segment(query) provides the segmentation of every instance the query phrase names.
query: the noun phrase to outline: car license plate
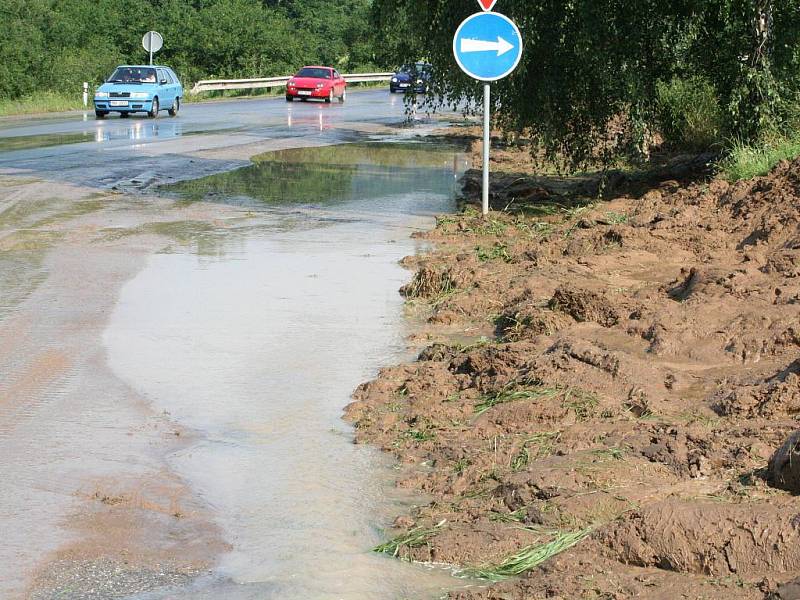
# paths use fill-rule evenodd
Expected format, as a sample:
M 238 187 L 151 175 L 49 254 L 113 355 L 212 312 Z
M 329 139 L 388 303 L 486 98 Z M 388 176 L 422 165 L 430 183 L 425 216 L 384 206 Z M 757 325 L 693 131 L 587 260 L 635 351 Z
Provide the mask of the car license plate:
M 110 106 L 119 107 L 128 106 L 128 101 L 125 101 L 113 100 L 109 102 Z
M 400 86 L 401 88 L 405 88 L 410 87 L 410 84 L 408 83 L 401 83 Z
M 299 90 L 298 95 L 303 96 L 311 96 L 313 92 L 309 91 L 300 91 Z

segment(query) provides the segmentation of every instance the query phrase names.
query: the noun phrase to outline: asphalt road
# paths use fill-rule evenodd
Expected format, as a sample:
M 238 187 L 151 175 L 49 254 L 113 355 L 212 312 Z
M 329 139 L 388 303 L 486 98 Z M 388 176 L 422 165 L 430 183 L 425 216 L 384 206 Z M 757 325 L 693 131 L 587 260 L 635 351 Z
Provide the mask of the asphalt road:
M 284 599 L 359 600 L 438 597 L 457 584 L 449 575 L 378 557 L 368 550 L 386 538 L 381 529 L 415 500 L 393 491 L 394 470 L 370 449 L 352 444 L 350 429 L 339 418 L 354 389 L 384 365 L 399 362 L 406 351 L 403 300 L 396 291 L 410 277 L 398 262 L 420 248 L 411 233 L 431 227 L 432 215 L 452 209 L 458 175 L 465 167 L 455 148 L 396 143 L 441 127 L 439 119 L 416 119 L 414 127 L 402 127 L 407 112 L 402 97 L 373 89 L 350 93 L 346 103 L 286 103 L 283 98 L 188 104 L 177 117 L 96 120 L 92 111 L 0 120 L 0 457 L 0 531 L 0 598 L 43 600 Z M 155 190 L 158 185 L 248 166 L 257 153 L 369 139 L 385 142 L 285 153 L 299 158 L 286 164 L 244 170 L 237 175 L 254 187 L 278 190 L 281 201 L 252 205 L 216 200 L 187 202 Z
M 210 102 L 184 105 L 178 117 L 171 118 L 164 113 L 157 119 L 149 119 L 144 114 L 122 119 L 115 115 L 98 121 L 92 111 L 67 113 L 37 117 L 0 119 L 0 174 L 33 176 L 43 179 L 103 189 L 118 189 L 129 192 L 138 188 L 145 189 L 152 184 L 197 177 L 234 168 L 243 164 L 263 146 L 264 151 L 283 147 L 326 144 L 349 141 L 385 131 L 388 126 L 395 126 L 407 117 L 403 96 L 389 94 L 388 89 L 352 90 L 345 104 L 313 101 L 287 103 L 283 97 L 252 100 Z

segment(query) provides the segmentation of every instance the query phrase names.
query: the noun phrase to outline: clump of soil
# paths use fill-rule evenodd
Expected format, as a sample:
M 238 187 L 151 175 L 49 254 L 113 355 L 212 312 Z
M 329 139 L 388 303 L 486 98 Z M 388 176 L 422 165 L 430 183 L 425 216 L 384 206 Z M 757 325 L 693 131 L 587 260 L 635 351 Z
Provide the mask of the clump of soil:
M 770 460 L 768 466 L 769 474 L 774 485 L 777 487 L 788 490 L 796 494 L 800 494 L 800 431 L 794 431 L 773 455 Z
M 667 179 L 637 193 L 594 202 L 576 191 L 521 176 L 513 151 L 504 148 L 494 166 L 507 210 L 483 218 L 468 207 L 463 215 L 441 217 L 435 230 L 424 235 L 438 250 L 406 261 L 417 273 L 402 293 L 415 300 L 409 307 L 428 320 L 421 338 L 429 341 L 416 362 L 384 369 L 377 379 L 360 387 L 347 411 L 359 443 L 372 443 L 395 455 L 405 468 L 398 485 L 427 494 L 434 501 L 400 518 L 389 535 L 415 532 L 415 542 L 398 545 L 399 557 L 492 570 L 527 548 L 544 550 L 563 533 L 589 531 L 589 537 L 514 579 L 452 595 L 462 600 L 501 598 L 717 598 L 727 600 L 781 598 L 792 591 L 800 564 L 800 432 L 800 327 L 800 161 L 782 163 L 769 176 L 735 184 L 709 178 L 695 183 Z M 473 198 L 472 180 L 467 178 L 465 195 Z

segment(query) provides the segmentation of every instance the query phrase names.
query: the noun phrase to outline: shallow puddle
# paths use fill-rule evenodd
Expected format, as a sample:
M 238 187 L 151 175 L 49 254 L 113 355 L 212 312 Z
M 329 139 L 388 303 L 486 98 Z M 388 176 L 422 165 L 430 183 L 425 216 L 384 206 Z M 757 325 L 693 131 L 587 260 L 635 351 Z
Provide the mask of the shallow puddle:
M 224 173 L 162 187 L 162 192 L 178 195 L 188 200 L 214 201 L 258 207 L 300 205 L 327 207 L 349 204 L 348 210 L 356 204 L 372 212 L 409 212 L 394 204 L 407 202 L 406 194 L 417 194 L 417 201 L 410 212 L 419 214 L 443 211 L 440 195 L 451 197 L 454 192 L 454 174 L 460 173 L 459 156 L 447 147 L 421 143 L 379 143 L 375 142 L 283 150 L 254 157 L 252 166 Z M 418 203 L 424 193 L 430 194 L 427 205 Z
M 90 132 L 83 132 L 79 133 L 49 134 L 26 136 L 4 137 L 0 137 L 0 152 L 39 148 L 93 141 L 96 137 Z
M 416 144 L 361 144 L 277 152 L 259 157 L 252 167 L 169 188 L 190 198 L 270 208 L 259 212 L 265 226 L 216 235 L 215 253 L 201 252 L 201 247 L 183 243 L 151 257 L 145 269 L 125 286 L 104 337 L 112 370 L 151 401 L 153 408 L 197 433 L 199 441 L 168 459 L 171 466 L 208 502 L 232 547 L 212 573 L 187 587 L 145 598 L 315 599 L 376 600 L 438 598 L 461 583 L 445 571 L 413 566 L 370 553 L 370 548 L 386 539 L 382 528 L 414 498 L 400 498 L 392 483 L 394 473 L 388 460 L 372 449 L 353 445 L 351 430 L 340 418 L 356 386 L 404 356 L 407 331 L 402 318 L 402 299 L 396 290 L 410 277 L 397 261 L 417 249 L 409 234 L 432 225 L 431 213 L 452 210 L 456 180 L 466 166 L 453 149 Z

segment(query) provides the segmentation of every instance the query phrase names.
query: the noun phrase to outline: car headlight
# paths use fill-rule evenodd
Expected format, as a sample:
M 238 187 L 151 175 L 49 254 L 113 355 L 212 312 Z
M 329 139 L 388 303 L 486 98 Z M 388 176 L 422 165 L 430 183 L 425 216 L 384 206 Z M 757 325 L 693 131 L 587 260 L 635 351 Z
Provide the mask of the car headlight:
M 423 80 L 417 80 L 416 84 L 417 83 L 419 85 L 423 84 Z
M 96 91 L 95 93 L 95 97 L 98 98 L 106 98 L 109 96 L 108 92 Z
M 295 82 L 289 81 L 288 83 L 288 87 L 294 87 L 296 86 Z
M 149 98 L 150 93 L 142 92 L 133 92 L 130 94 L 130 98 L 141 99 L 145 99 Z
M 393 83 L 397 83 L 398 81 L 397 77 L 392 77 L 391 82 Z
M 321 89 L 321 88 L 325 87 L 325 84 L 323 83 L 319 83 L 316 85 L 317 89 Z

